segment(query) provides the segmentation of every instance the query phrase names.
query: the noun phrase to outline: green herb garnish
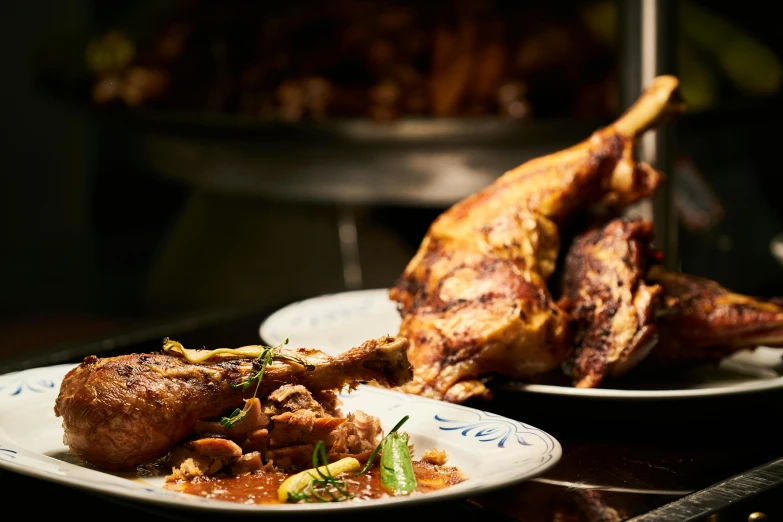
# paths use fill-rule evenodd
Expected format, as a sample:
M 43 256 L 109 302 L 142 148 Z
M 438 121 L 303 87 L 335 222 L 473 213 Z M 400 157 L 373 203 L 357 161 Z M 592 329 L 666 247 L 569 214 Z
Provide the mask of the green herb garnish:
M 371 454 L 364 466 L 355 476 L 359 476 L 369 471 L 378 453 L 383 449 L 381 461 L 381 484 L 394 495 L 405 494 L 415 489 L 417 485 L 407 444 L 408 436 L 396 437 L 398 429 L 410 418 L 406 414 L 380 442 Z M 313 452 L 313 466 L 321 478 L 312 480 L 305 488 L 297 492 L 288 492 L 288 501 L 321 502 L 334 502 L 348 500 L 355 496 L 346 490 L 345 481 L 335 479 L 329 472 L 325 473 L 319 470 L 319 466 L 326 466 L 327 462 L 323 441 L 318 441 Z
M 383 439 L 382 446 L 380 468 L 380 482 L 387 491 L 394 496 L 406 495 L 416 490 L 418 484 L 413 467 L 408 443 L 409 438 L 407 433 L 396 432 Z
M 407 414 L 396 424 L 388 434 L 384 437 L 371 454 L 368 460 L 363 468 L 359 474 L 364 474 L 369 470 L 373 463 L 375 458 L 381 449 L 384 442 L 391 434 L 396 432 L 409 418 Z
M 282 360 L 296 363 L 302 366 L 308 371 L 313 371 L 315 367 L 298 358 L 287 355 L 272 351 L 288 344 L 289 339 L 287 338 L 279 344 L 273 347 L 265 346 L 261 346 L 262 351 L 256 360 L 260 366 L 257 371 L 239 384 L 231 384 L 232 389 L 241 387 L 245 392 L 255 381 L 256 385 L 254 393 L 251 400 L 256 397 L 262 379 L 266 368 L 272 364 L 273 360 Z M 250 409 L 249 401 L 243 409 L 236 408 L 229 417 L 222 417 L 220 423 L 227 428 L 231 428 L 237 423 L 245 417 Z
M 312 459 L 314 471 L 318 474 L 320 478 L 312 478 L 307 486 L 302 491 L 292 491 L 288 492 L 288 501 L 302 501 L 310 503 L 317 502 L 338 502 L 350 499 L 355 496 L 347 491 L 345 481 L 336 479 L 329 470 L 323 441 L 318 441 L 315 446 Z M 321 470 L 325 468 L 325 472 Z

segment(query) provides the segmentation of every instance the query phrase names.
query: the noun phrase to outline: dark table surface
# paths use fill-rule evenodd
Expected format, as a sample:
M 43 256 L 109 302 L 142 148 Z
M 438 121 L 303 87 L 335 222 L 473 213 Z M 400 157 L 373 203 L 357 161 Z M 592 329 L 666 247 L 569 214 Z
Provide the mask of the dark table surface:
M 775 391 L 714 398 L 694 398 L 639 402 L 540 395 L 498 390 L 493 401 L 466 404 L 523 421 L 553 434 L 563 447 L 562 460 L 544 475 L 519 484 L 468 499 L 389 509 L 389 516 L 418 519 L 471 519 L 568 522 L 656 521 L 679 520 L 721 522 L 759 518 L 754 512 L 764 512 L 769 520 L 783 520 L 783 476 L 783 451 L 777 422 L 783 409 L 783 393 Z M 272 309 L 257 309 L 201 315 L 137 327 L 109 337 L 52 347 L 0 362 L 0 373 L 56 364 L 80 362 L 87 355 L 113 356 L 124 353 L 157 351 L 164 336 L 170 336 L 188 346 L 237 346 L 259 343 L 258 326 Z M 21 512 L 38 519 L 67 515 L 83 520 L 199 520 L 201 513 L 163 510 L 140 504 L 128 505 L 112 499 L 0 469 L 3 497 L 11 507 L 15 498 L 31 499 L 20 503 Z M 367 518 L 367 512 L 355 518 Z

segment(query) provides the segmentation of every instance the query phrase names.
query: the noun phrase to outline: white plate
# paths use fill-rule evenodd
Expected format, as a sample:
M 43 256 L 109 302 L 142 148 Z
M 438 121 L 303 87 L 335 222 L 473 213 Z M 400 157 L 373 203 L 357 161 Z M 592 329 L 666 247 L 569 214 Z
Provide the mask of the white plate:
M 355 510 L 469 497 L 535 477 L 555 465 L 563 452 L 558 441 L 539 429 L 492 413 L 361 384 L 353 393 L 341 395 L 344 412 L 360 410 L 380 418 L 384 429 L 389 430 L 406 414 L 411 416 L 404 426 L 417 453 L 436 448 L 446 451 L 449 457 L 447 464 L 459 467 L 469 477 L 466 481 L 445 489 L 419 495 L 355 502 L 297 505 L 248 505 L 215 500 L 162 489 L 164 476 L 153 479 L 111 474 L 89 468 L 70 456 L 62 441 L 63 432 L 60 419 L 55 417 L 53 408 L 62 379 L 73 364 L 30 369 L 0 376 L 0 467 L 23 474 L 123 500 L 132 500 L 172 508 L 187 508 L 227 513 L 277 513 Z
M 395 303 L 388 299 L 387 289 L 371 289 L 325 295 L 296 302 L 273 313 L 260 325 L 259 334 L 264 343 L 274 345 L 288 337 L 291 346 L 318 348 L 330 354 L 336 354 L 360 344 L 366 340 L 388 334 L 396 335 L 401 321 Z M 513 382 L 505 386 L 507 389 L 541 394 L 614 399 L 674 399 L 731 395 L 783 388 L 783 349 L 760 347 L 752 351 L 741 351 L 723 360 L 718 367 L 704 366 L 686 373 L 674 374 L 660 373 L 660 381 L 647 379 L 634 383 L 633 389 L 602 388 L 586 389 L 545 384 L 532 384 Z

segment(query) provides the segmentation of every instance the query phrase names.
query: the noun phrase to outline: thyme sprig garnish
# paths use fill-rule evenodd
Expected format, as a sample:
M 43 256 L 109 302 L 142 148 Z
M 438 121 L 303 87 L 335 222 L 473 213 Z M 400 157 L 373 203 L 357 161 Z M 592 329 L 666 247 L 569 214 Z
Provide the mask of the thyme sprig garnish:
M 274 351 L 289 343 L 289 339 L 287 338 L 274 347 L 266 346 L 261 346 L 262 350 L 254 363 L 259 365 L 259 369 L 242 382 L 237 384 L 231 384 L 232 389 L 241 387 L 244 392 L 252 386 L 254 382 L 256 386 L 251 400 L 256 398 L 261 381 L 267 367 L 272 364 L 273 360 L 281 360 L 295 363 L 301 365 L 308 371 L 312 371 L 315 369 L 314 365 L 306 363 L 304 360 L 288 355 L 279 353 Z M 248 401 L 243 409 L 236 408 L 229 417 L 222 417 L 220 422 L 225 428 L 230 428 L 243 419 L 247 414 L 250 409 L 250 402 Z
M 303 501 L 308 503 L 319 502 L 338 502 L 351 499 L 355 496 L 348 491 L 344 480 L 340 480 L 334 477 L 329 469 L 323 441 L 318 441 L 315 446 L 312 459 L 314 470 L 320 478 L 312 478 L 307 486 L 300 491 L 288 491 L 288 501 Z

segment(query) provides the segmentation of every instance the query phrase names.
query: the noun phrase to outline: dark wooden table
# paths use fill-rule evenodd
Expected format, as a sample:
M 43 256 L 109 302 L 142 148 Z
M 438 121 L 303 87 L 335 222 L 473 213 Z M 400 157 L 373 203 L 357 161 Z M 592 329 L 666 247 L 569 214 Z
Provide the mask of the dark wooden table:
M 546 396 L 499 390 L 493 401 L 468 405 L 511 417 L 545 430 L 561 441 L 564 456 L 554 468 L 536 479 L 462 501 L 425 504 L 412 508 L 396 508 L 383 512 L 364 512 L 355 519 L 384 514 L 399 519 L 517 521 L 565 522 L 662 521 L 702 521 L 717 522 L 763 520 L 758 512 L 766 514 L 766 520 L 783 520 L 783 472 L 783 450 L 777 422 L 783 412 L 783 392 L 753 393 L 726 398 L 665 400 L 657 402 L 631 402 Z M 105 356 L 158 350 L 163 337 L 170 336 L 188 346 L 236 346 L 258 343 L 258 326 L 271 309 L 218 312 L 141 326 L 108 337 L 53 347 L 0 361 L 0 373 L 78 361 L 89 354 Z M 126 505 L 116 500 L 0 470 L 4 507 L 37 519 L 66 517 L 79 520 L 199 520 L 204 514 L 161 509 L 138 504 Z M 354 518 L 340 515 L 341 520 Z

